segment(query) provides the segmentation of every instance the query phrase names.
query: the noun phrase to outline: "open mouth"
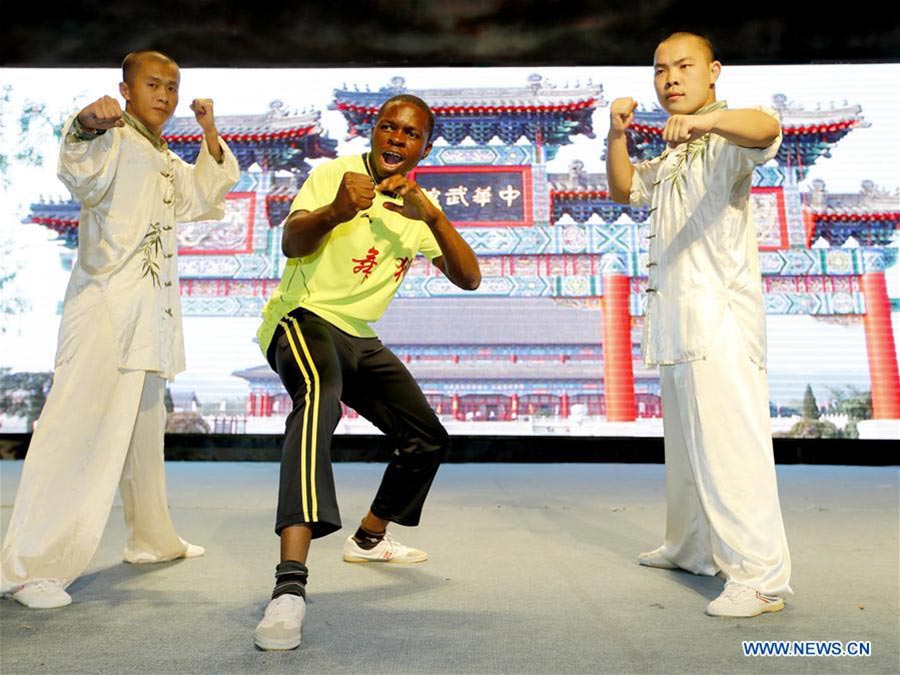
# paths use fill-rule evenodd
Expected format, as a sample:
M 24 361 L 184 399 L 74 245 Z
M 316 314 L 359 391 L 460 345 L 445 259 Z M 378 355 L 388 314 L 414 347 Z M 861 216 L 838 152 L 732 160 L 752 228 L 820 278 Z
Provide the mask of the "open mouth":
M 403 156 L 397 153 L 389 151 L 386 151 L 381 154 L 384 163 L 387 168 L 393 168 L 399 166 L 403 161 Z

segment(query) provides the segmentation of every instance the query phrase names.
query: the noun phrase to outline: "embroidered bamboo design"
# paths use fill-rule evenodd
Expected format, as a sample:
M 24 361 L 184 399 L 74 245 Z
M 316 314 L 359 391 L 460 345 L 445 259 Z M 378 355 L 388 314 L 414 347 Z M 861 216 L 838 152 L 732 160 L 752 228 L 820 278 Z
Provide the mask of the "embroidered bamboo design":
M 140 247 L 143 258 L 142 265 L 142 277 L 150 276 L 155 287 L 160 287 L 159 272 L 159 265 L 157 259 L 162 246 L 160 225 L 158 222 L 150 225 L 150 229 L 144 237 Z
M 683 191 L 687 181 L 687 170 L 697 158 L 702 162 L 705 158 L 710 138 L 709 133 L 694 141 L 688 142 L 684 150 L 679 153 L 677 161 L 671 173 L 666 179 L 672 181 L 677 191 L 680 198 L 683 199 Z
M 708 146 L 710 142 L 710 135 L 707 134 L 698 139 L 688 142 L 678 156 L 677 163 L 672 172 L 666 179 L 672 181 L 680 198 L 684 199 L 683 190 L 687 183 L 687 170 L 698 157 L 702 162 L 705 158 Z M 694 112 L 693 115 L 700 115 L 727 108 L 726 101 L 715 101 Z

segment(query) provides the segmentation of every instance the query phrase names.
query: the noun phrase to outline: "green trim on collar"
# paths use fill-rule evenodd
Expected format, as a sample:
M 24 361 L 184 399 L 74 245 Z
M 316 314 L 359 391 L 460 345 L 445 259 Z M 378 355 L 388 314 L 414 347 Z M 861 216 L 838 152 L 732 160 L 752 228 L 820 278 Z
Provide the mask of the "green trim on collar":
M 727 108 L 727 103 L 723 100 L 719 101 L 715 101 L 702 107 L 696 111 L 690 114 L 696 115 L 704 114 L 718 110 Z
M 167 142 L 162 138 L 153 134 L 138 118 L 126 111 L 123 111 L 123 120 L 149 141 L 158 151 L 163 152 L 167 151 Z

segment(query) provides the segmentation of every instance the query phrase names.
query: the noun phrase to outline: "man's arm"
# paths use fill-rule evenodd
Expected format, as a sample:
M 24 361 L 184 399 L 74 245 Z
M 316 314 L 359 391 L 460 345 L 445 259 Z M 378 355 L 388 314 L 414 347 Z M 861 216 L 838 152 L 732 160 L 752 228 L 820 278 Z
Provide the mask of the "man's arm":
M 313 211 L 299 210 L 292 212 L 285 222 L 282 239 L 282 251 L 287 258 L 298 258 L 312 254 L 320 247 L 325 236 L 339 224 L 353 219 L 359 211 L 370 208 L 374 200 L 375 192 L 374 182 L 368 175 L 350 172 L 346 172 L 343 177 L 334 200 L 330 203 Z
M 719 135 L 735 145 L 750 148 L 766 148 L 780 135 L 780 125 L 778 120 L 762 111 L 751 109 L 738 109 L 736 110 L 717 110 L 701 115 L 674 115 L 669 118 L 663 132 L 663 139 L 672 144 L 679 144 L 697 139 L 708 133 Z
M 240 169 L 237 161 L 224 141 L 220 139 L 216 126 L 212 99 L 194 99 L 190 106 L 197 122 L 203 131 L 206 150 L 201 152 L 192 166 L 181 160 L 175 162 L 177 197 L 175 203 L 175 218 L 177 222 L 190 222 L 199 220 L 220 219 L 225 216 L 225 199 L 229 191 L 233 189 L 240 177 Z
M 223 160 L 223 152 L 219 142 L 219 135 L 215 125 L 212 99 L 194 99 L 189 108 L 194 112 L 196 120 L 203 130 L 207 149 L 211 156 L 220 164 Z
M 610 127 L 608 138 L 607 158 L 606 162 L 607 170 L 607 179 L 612 200 L 618 203 L 628 203 L 634 171 L 628 152 L 626 130 L 628 126 L 633 120 L 633 112 L 638 104 L 631 98 L 620 98 L 613 101 L 610 107 Z
M 439 215 L 433 224 L 429 226 L 437 241 L 442 254 L 432 261 L 444 274 L 453 283 L 464 290 L 476 290 L 481 284 L 481 272 L 475 253 L 462 237 L 443 212 L 436 209 Z
M 375 189 L 393 191 L 403 198 L 403 204 L 385 203 L 383 208 L 399 213 L 407 218 L 424 221 L 434 235 L 442 254 L 432 261 L 453 284 L 464 290 L 476 290 L 481 282 L 481 273 L 477 258 L 474 252 L 441 210 L 435 207 L 415 182 L 401 175 L 396 175 L 385 179 Z
M 111 129 L 124 126 L 123 112 L 117 100 L 108 96 L 103 96 L 79 111 L 63 133 L 58 157 L 57 174 L 76 200 L 88 207 L 95 207 L 109 192 L 110 187 L 117 176 L 119 165 L 117 160 L 122 135 L 115 133 L 106 133 Z

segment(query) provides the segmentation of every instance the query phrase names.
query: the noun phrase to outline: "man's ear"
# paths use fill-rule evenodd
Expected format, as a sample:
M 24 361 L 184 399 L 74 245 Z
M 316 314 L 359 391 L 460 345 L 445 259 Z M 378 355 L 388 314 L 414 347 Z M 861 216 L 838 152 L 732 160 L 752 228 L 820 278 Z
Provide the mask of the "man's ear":
M 433 142 L 428 142 L 428 143 L 424 152 L 422 155 L 421 159 L 425 158 L 429 155 L 431 151 L 433 146 Z
M 130 92 L 128 83 L 123 81 L 119 83 L 119 91 L 121 95 L 122 95 L 126 102 L 130 102 Z
M 711 86 L 714 86 L 721 72 L 721 64 L 718 60 L 711 63 Z

